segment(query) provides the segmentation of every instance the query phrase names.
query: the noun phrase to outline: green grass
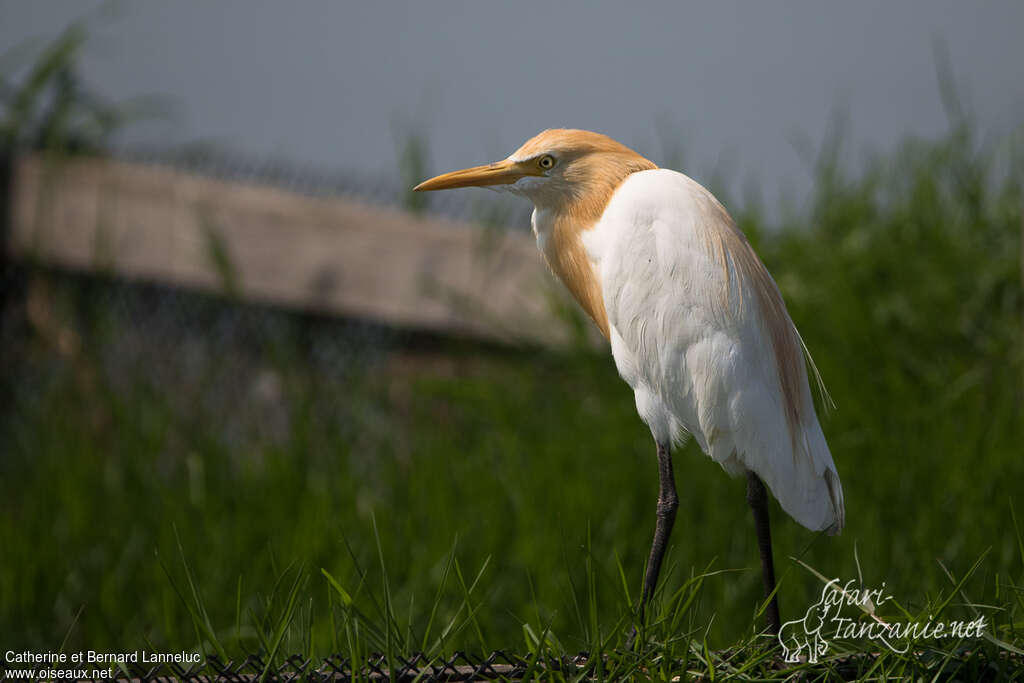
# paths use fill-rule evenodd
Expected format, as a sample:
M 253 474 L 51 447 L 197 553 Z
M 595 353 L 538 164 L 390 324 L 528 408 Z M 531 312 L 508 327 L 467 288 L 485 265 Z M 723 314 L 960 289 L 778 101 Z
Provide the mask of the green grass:
M 232 317 L 232 303 L 199 296 L 184 297 L 177 327 L 161 331 L 120 301 L 147 296 L 104 281 L 31 270 L 4 327 L 0 467 L 0 644 L 6 650 L 194 650 L 235 658 L 258 651 L 279 663 L 285 654 L 399 657 L 510 649 L 540 667 L 569 654 L 588 651 L 585 673 L 599 677 L 701 675 L 762 678 L 786 675 L 759 632 L 760 574 L 743 481 L 729 479 L 691 443 L 675 455 L 681 507 L 660 591 L 638 654 L 623 651 L 653 529 L 657 481 L 653 443 L 607 353 L 516 350 L 382 332 L 362 337 L 325 321 L 270 313 L 219 341 L 219 321 Z M 1013 147 L 983 147 L 956 121 L 948 138 L 909 142 L 856 177 L 844 177 L 829 154 L 819 162 L 817 200 L 808 212 L 771 229 L 753 209 L 735 213 L 775 276 L 838 406 L 823 422 L 844 485 L 849 525 L 838 539 L 811 534 L 772 507 L 783 619 L 800 617 L 821 593 L 820 575 L 883 584 L 896 599 L 886 617 L 912 620 L 988 618 L 994 640 L 920 642 L 904 657 L 863 642 L 833 643 L 826 675 L 1009 677 L 1008 648 L 1024 646 L 1024 545 L 1021 541 L 1024 422 L 1024 303 L 1021 284 L 1022 174 Z M 348 361 L 316 360 L 315 340 L 341 337 Z

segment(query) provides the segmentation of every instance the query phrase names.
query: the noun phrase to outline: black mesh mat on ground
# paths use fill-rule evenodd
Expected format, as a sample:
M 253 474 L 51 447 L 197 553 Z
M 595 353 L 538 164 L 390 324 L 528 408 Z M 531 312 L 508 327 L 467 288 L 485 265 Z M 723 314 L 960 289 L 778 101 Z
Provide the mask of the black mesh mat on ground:
M 270 666 L 257 654 L 243 660 L 225 662 L 214 656 L 208 657 L 204 663 L 188 666 L 172 663 L 163 663 L 154 665 L 126 664 L 123 670 L 114 668 L 113 679 L 136 681 L 185 681 L 206 683 L 212 681 L 246 682 L 253 681 L 327 681 L 338 682 L 362 680 L 378 681 L 450 681 L 519 680 L 532 672 L 537 674 L 558 669 L 566 673 L 585 666 L 587 658 L 583 655 L 563 661 L 534 662 L 500 651 L 495 651 L 483 659 L 459 651 L 446 659 L 428 659 L 420 654 L 408 658 L 396 656 L 390 660 L 384 655 L 374 655 L 355 667 L 350 659 L 337 655 L 320 660 L 310 660 L 297 655 Z M 8 680 L 9 669 L 0 680 Z
M 225 681 L 230 683 L 311 681 L 316 682 L 378 681 L 415 682 L 558 680 L 643 680 L 665 676 L 664 662 L 657 662 L 658 672 L 647 669 L 655 662 L 611 662 L 608 657 L 593 659 L 586 652 L 559 658 L 515 655 L 498 649 L 484 658 L 459 651 L 446 658 L 429 659 L 421 653 L 407 657 L 376 654 L 357 664 L 342 655 L 332 655 L 318 661 L 295 655 L 270 664 L 260 655 L 251 655 L 242 660 L 225 662 L 213 655 L 200 663 L 189 665 L 166 663 L 151 665 L 130 663 L 113 669 L 113 677 L 77 680 L 115 680 L 139 683 L 180 681 L 184 683 L 209 683 Z M 1024 658 L 1005 652 L 994 658 L 978 650 L 957 653 L 920 652 L 912 661 L 884 667 L 878 672 L 879 654 L 867 652 L 828 659 L 820 664 L 784 664 L 780 658 L 769 658 L 753 668 L 744 665 L 740 653 L 719 652 L 716 657 L 720 670 L 707 670 L 698 660 L 678 661 L 670 667 L 672 680 L 729 680 L 742 671 L 742 680 L 810 680 L 855 681 L 865 676 L 892 675 L 913 679 L 994 681 L 1019 680 L 1024 672 Z M 10 678 L 11 670 L 0 667 L 0 681 L 22 679 Z

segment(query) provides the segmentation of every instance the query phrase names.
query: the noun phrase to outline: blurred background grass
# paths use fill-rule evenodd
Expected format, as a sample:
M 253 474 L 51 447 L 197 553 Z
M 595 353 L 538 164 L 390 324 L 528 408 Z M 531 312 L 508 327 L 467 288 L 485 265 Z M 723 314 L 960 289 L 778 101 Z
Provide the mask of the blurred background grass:
M 338 636 L 325 571 L 366 604 L 385 594 L 410 630 L 422 632 L 435 608 L 445 621 L 466 608 L 466 594 L 444 577 L 453 557 L 467 583 L 480 576 L 469 598 L 477 625 L 454 634 L 448 647 L 478 651 L 523 645 L 523 625 L 550 630 L 570 652 L 588 646 L 592 624 L 582 605 L 592 579 L 601 630 L 627 623 L 618 563 L 635 599 L 653 527 L 657 480 L 652 442 L 608 353 L 580 344 L 567 352 L 510 348 L 240 304 L 234 300 L 20 264 L 7 266 L 0 351 L 0 445 L 0 630 L 13 648 L 123 650 L 149 643 L 163 650 L 199 647 L 186 584 L 193 577 L 213 631 L 239 653 L 256 648 L 255 624 L 272 611 L 277 580 L 300 571 L 305 578 L 287 651 L 330 652 Z M 772 507 L 783 618 L 799 616 L 821 591 L 817 579 L 788 558 L 795 555 L 824 574 L 881 585 L 909 606 L 923 605 L 950 584 L 939 563 L 960 574 L 988 552 L 966 589 L 971 599 L 1015 606 L 997 619 L 1019 622 L 1024 580 L 1024 563 L 1012 523 L 1024 479 L 1024 243 L 1024 168 L 1019 135 L 983 141 L 948 87 L 949 133 L 936 139 L 908 139 L 855 173 L 844 172 L 839 133 L 814 155 L 815 195 L 809 208 L 769 221 L 754 203 L 723 197 L 776 279 L 838 407 L 823 422 L 847 495 L 848 527 L 839 538 L 815 537 Z M 692 617 L 721 648 L 759 629 L 753 616 L 760 590 L 755 544 L 742 481 L 729 479 L 691 443 L 675 454 L 681 505 L 664 582 L 669 591 L 703 568 L 735 570 L 707 579 Z M 99 151 L 117 111 L 82 96 L 74 77 L 74 32 L 44 57 L 24 88 L 6 97 L 5 153 L 28 147 L 72 152 Z M 426 140 L 413 134 L 398 146 L 407 181 L 425 173 Z M 950 618 L 971 616 L 955 605 Z

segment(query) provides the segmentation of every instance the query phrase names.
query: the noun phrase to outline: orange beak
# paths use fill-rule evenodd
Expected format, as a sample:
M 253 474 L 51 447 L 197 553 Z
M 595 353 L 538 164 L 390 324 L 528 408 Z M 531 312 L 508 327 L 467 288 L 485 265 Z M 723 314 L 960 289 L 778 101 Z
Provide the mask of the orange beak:
M 414 187 L 414 191 L 430 191 L 475 186 L 487 186 L 514 183 L 521 178 L 532 175 L 540 175 L 525 163 L 505 160 L 494 163 L 446 173 L 427 180 Z

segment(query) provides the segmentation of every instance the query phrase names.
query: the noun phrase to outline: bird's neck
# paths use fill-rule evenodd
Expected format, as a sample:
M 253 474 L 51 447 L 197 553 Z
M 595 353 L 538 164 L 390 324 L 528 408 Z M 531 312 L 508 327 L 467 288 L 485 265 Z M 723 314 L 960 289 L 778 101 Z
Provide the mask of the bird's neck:
M 551 270 L 562 282 L 605 337 L 609 338 L 609 327 L 598 272 L 591 261 L 583 244 L 582 234 L 594 225 L 579 225 L 571 214 L 535 208 L 533 216 L 533 226 L 538 246 Z

